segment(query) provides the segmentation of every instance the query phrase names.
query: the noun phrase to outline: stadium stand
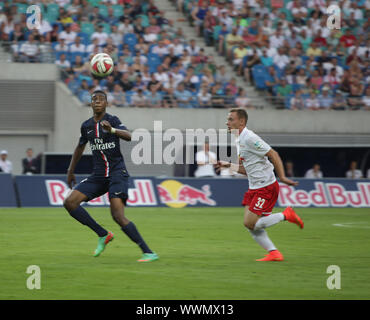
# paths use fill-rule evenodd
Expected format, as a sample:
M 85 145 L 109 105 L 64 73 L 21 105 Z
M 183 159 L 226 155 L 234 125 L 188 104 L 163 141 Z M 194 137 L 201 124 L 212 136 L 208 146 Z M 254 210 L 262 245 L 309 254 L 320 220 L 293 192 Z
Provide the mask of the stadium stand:
M 325 108 L 336 110 L 348 110 L 369 109 L 366 89 L 369 85 L 370 42 L 368 38 L 370 23 L 370 1 L 341 1 L 341 28 L 330 30 L 327 26 L 326 8 L 330 5 L 331 1 L 318 0 L 270 1 L 256 0 L 240 1 L 210 0 L 172 0 L 177 9 L 184 14 L 197 31 L 199 36 L 204 38 L 205 44 L 214 46 L 238 72 L 244 73 L 246 81 L 251 81 L 257 90 L 269 92 L 278 107 L 289 109 L 306 109 L 319 110 Z M 311 96 L 318 96 L 318 107 L 311 108 Z M 299 104 L 291 105 L 292 98 L 303 99 Z M 274 67 L 276 73 L 272 83 L 270 66 Z M 340 108 L 335 99 L 340 100 Z
M 297 109 L 370 110 L 369 99 L 369 78 L 370 42 L 368 38 L 370 23 L 369 15 L 370 1 L 344 1 L 341 20 L 342 28 L 330 30 L 326 25 L 327 17 L 325 10 L 330 1 L 316 0 L 289 1 L 267 0 L 230 1 L 218 0 L 171 0 L 185 16 L 204 40 L 204 46 L 213 46 L 235 70 L 235 76 L 223 76 L 222 66 L 216 64 L 193 39 L 187 39 L 177 27 L 175 21 L 169 20 L 153 0 L 76 0 L 42 1 L 38 4 L 41 12 L 41 27 L 40 31 L 27 29 L 27 1 L 8 0 L 1 3 L 0 20 L 0 34 L 3 50 L 11 52 L 11 61 L 29 63 L 38 62 L 55 63 L 61 68 L 63 79 L 72 92 L 84 103 L 88 103 L 88 93 L 96 89 L 103 88 L 109 92 L 109 102 L 119 107 L 135 106 L 139 94 L 145 97 L 137 106 L 158 107 L 185 107 L 194 108 L 228 107 L 234 103 L 236 98 L 247 98 L 245 90 L 240 89 L 233 78 L 243 76 L 246 82 L 245 87 L 251 85 L 279 109 Z M 89 73 L 88 60 L 97 52 L 107 52 L 114 59 L 116 66 L 113 76 L 105 79 L 96 79 Z M 187 104 L 178 97 L 189 96 Z M 184 90 L 178 88 L 182 82 Z M 254 108 L 249 102 L 248 107 Z

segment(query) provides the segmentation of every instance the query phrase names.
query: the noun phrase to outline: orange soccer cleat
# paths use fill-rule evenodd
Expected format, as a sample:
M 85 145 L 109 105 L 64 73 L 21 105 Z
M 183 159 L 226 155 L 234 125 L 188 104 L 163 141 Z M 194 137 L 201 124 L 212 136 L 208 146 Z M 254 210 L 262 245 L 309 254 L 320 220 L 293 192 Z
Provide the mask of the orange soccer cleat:
M 302 220 L 295 212 L 291 207 L 287 207 L 283 212 L 284 215 L 286 220 L 297 225 L 302 229 L 304 228 L 304 224 Z
M 272 250 L 274 251 L 270 251 L 265 257 L 261 259 L 257 259 L 256 261 L 283 261 L 284 259 L 284 258 L 280 251 L 276 250 Z

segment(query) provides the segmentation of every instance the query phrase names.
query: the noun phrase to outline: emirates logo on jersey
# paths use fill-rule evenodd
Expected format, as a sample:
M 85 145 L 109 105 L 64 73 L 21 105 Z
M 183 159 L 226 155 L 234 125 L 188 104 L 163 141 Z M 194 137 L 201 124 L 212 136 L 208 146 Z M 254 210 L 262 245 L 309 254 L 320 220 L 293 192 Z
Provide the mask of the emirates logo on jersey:
M 110 142 L 104 143 L 103 140 L 104 139 L 96 138 L 94 139 L 94 143 L 90 143 L 91 149 L 92 151 L 97 150 L 101 150 L 114 149 L 116 145 L 115 146 L 115 142 Z

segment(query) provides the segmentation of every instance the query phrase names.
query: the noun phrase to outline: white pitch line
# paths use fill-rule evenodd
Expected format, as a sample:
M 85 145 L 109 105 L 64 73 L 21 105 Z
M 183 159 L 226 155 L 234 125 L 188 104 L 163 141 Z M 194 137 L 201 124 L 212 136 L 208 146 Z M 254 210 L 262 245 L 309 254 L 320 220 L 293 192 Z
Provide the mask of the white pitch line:
M 350 223 L 334 224 L 332 225 L 338 227 L 355 228 L 370 229 L 370 226 L 363 225 L 364 222 L 348 222 Z M 360 225 L 355 225 L 357 224 L 362 224 Z

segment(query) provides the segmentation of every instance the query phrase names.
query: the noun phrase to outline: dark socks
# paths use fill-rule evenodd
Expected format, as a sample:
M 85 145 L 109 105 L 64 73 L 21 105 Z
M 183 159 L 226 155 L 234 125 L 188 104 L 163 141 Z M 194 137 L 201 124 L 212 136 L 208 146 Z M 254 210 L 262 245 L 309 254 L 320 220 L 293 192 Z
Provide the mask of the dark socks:
M 91 229 L 100 237 L 106 236 L 108 234 L 107 230 L 106 230 L 99 225 L 89 214 L 83 207 L 79 206 L 75 210 L 69 211 L 70 215 L 82 224 L 87 226 Z
M 134 242 L 140 247 L 144 254 L 145 253 L 152 253 L 152 252 L 147 245 L 141 236 L 133 222 L 130 222 L 129 224 L 123 227 L 121 227 L 121 230 Z

